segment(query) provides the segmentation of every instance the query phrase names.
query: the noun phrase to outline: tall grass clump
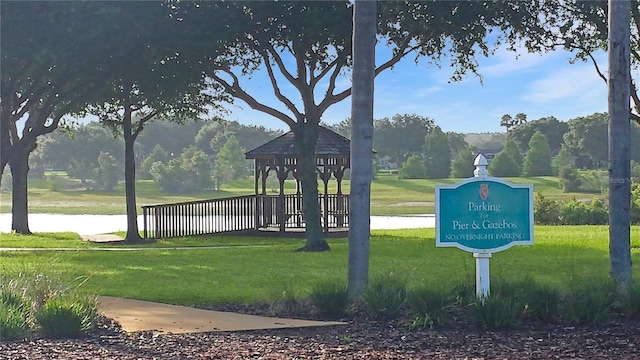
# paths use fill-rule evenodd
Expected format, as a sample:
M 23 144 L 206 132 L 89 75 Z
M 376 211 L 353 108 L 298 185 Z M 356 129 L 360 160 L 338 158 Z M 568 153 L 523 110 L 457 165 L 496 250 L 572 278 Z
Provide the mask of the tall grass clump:
M 475 298 L 472 303 L 472 312 L 477 322 L 488 330 L 498 330 L 507 329 L 517 325 L 524 312 L 524 301 L 523 303 L 524 292 L 522 288 L 516 284 L 502 282 L 498 282 L 493 286 L 489 295 Z
M 27 302 L 18 294 L 8 289 L 2 289 L 0 292 L 0 341 L 6 341 L 15 339 L 27 332 L 29 329 L 29 307 Z
M 375 278 L 371 281 L 365 290 L 363 297 L 364 302 L 367 308 L 377 316 L 393 318 L 399 315 L 405 303 L 407 290 L 406 289 L 406 281 L 400 278 L 393 273 L 388 274 L 390 275 Z
M 97 304 L 96 300 L 88 297 L 76 296 L 61 296 L 51 298 L 45 302 L 43 306 L 36 315 L 37 322 L 43 335 L 54 338 L 76 338 L 81 336 L 91 329 L 94 325 L 97 317 Z
M 620 309 L 623 315 L 630 318 L 636 318 L 640 317 L 640 284 L 636 283 L 633 283 L 622 297 L 620 304 Z
M 613 290 L 611 286 L 606 284 L 588 284 L 574 288 L 566 296 L 564 300 L 564 314 L 568 322 L 578 325 L 588 323 L 594 324 L 604 322 L 610 315 L 613 302 Z
M 546 322 L 552 322 L 558 319 L 560 312 L 561 300 L 561 296 L 560 292 L 548 286 L 541 285 L 532 279 L 527 279 L 515 284 L 518 289 L 519 299 L 523 306 L 523 317 L 528 319 Z
M 80 336 L 88 331 L 94 326 L 98 315 L 96 298 L 92 296 L 81 294 L 78 288 L 81 284 L 76 286 L 65 285 L 57 281 L 53 277 L 34 271 L 29 270 L 16 272 L 0 277 L 0 339 L 5 340 L 13 339 L 27 332 L 40 332 L 46 336 L 59 338 Z
M 333 282 L 322 282 L 314 285 L 310 297 L 315 308 L 320 315 L 333 318 L 338 318 L 345 315 L 350 304 L 349 299 L 347 286 Z
M 456 306 L 456 298 L 451 295 L 425 288 L 420 288 L 408 292 L 406 300 L 413 319 L 411 327 L 415 328 L 419 327 L 432 329 L 436 326 L 445 324 L 448 320 L 451 310 Z

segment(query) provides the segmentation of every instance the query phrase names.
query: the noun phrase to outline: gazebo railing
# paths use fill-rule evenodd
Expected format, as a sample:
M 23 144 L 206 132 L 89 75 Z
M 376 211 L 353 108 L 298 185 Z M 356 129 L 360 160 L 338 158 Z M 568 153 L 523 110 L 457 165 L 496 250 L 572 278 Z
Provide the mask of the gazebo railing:
M 283 196 L 283 202 L 284 206 L 281 212 L 278 208 L 279 195 L 257 195 L 257 203 L 258 209 L 257 213 L 259 227 L 263 228 L 274 227 L 279 227 L 281 223 L 281 217 L 284 221 L 284 228 L 301 228 L 305 227 L 302 206 L 302 196 L 294 194 L 287 194 Z M 330 228 L 339 228 L 348 227 L 349 203 L 349 195 L 342 195 L 330 194 L 326 196 L 326 204 L 325 201 L 325 195 L 320 194 L 318 199 L 320 204 L 322 226 L 326 231 Z M 329 209 L 328 213 L 325 209 Z

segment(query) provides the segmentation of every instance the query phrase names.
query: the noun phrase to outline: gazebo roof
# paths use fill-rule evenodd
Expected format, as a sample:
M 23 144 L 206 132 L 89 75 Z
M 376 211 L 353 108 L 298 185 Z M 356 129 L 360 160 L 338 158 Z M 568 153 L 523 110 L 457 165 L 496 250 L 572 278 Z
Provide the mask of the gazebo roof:
M 280 156 L 291 157 L 295 157 L 297 154 L 294 143 L 294 133 L 290 131 L 256 148 L 245 153 L 246 159 L 251 159 Z M 350 140 L 325 127 L 319 126 L 318 137 L 316 152 L 317 157 L 325 156 L 346 157 L 350 157 Z

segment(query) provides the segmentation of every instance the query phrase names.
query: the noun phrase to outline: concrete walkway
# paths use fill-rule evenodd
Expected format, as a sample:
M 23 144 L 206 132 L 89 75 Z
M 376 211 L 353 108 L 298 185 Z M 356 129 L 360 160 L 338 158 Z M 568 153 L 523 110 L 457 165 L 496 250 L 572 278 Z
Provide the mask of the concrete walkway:
M 155 333 L 183 333 L 221 331 L 237 331 L 305 327 L 344 325 L 346 323 L 340 322 L 312 321 L 258 316 L 207 310 L 144 301 L 103 296 L 98 296 L 98 307 L 101 314 L 118 322 L 126 332 L 143 331 L 151 331 Z

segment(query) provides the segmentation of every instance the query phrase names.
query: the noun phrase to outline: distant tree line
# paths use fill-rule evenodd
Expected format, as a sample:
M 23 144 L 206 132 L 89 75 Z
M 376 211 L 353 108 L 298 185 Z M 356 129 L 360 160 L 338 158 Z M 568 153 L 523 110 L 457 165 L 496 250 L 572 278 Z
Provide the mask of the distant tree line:
M 215 119 L 210 121 L 193 121 L 182 124 L 163 121 L 150 123 L 145 127 L 136 144 L 136 164 L 137 177 L 141 179 L 152 179 L 163 190 L 173 193 L 195 192 L 219 188 L 223 183 L 248 175 L 248 165 L 244 157 L 244 152 L 263 144 L 281 134 L 281 131 L 270 130 L 260 126 L 246 126 L 234 121 Z M 45 170 L 63 170 L 72 178 L 78 179 L 89 189 L 110 191 L 115 189 L 119 181 L 123 180 L 124 157 L 121 140 L 111 129 L 98 122 L 76 125 L 72 131 L 53 132 L 39 138 L 37 149 L 31 154 L 30 161 L 31 166 L 30 177 L 43 177 Z
M 479 153 L 490 155 L 490 173 L 495 176 L 540 176 L 565 174 L 569 176 L 576 173 L 578 169 L 587 170 L 599 169 L 607 166 L 608 127 L 608 113 L 596 113 L 588 116 L 575 118 L 565 122 L 552 117 L 548 117 L 526 122 L 526 114 L 518 114 L 515 119 L 505 115 L 501 121 L 510 124 L 508 133 L 463 134 L 450 132 L 445 133 L 431 119 L 417 115 L 396 115 L 390 119 L 374 120 L 374 148 L 378 158 L 389 158 L 400 165 L 399 174 L 401 178 L 424 178 L 469 177 L 473 172 L 472 158 Z M 640 162 L 640 125 L 631 123 L 631 158 L 635 165 Z M 348 135 L 348 122 L 344 121 L 336 126 L 335 130 Z
M 568 191 L 575 191 L 582 185 L 576 170 L 598 169 L 607 165 L 607 113 L 598 113 L 564 122 L 551 116 L 515 125 L 506 133 L 465 134 L 442 131 L 431 118 L 414 114 L 396 114 L 392 118 L 374 119 L 374 143 L 377 158 L 386 158 L 399 165 L 398 173 L 401 178 L 462 178 L 472 176 L 474 156 L 480 153 L 493 153 L 489 168 L 491 175 L 504 177 L 556 175 L 561 177 L 563 186 Z M 136 146 L 137 173 L 140 179 L 153 179 L 161 189 L 174 193 L 195 192 L 218 188 L 224 183 L 248 175 L 244 153 L 273 139 L 283 132 L 258 126 L 249 126 L 217 118 L 209 121 L 192 121 L 185 124 L 163 121 L 149 123 L 139 137 Z M 100 123 L 92 122 L 76 126 L 72 131 L 53 132 L 42 137 L 30 159 L 32 177 L 40 177 L 45 169 L 65 170 L 70 177 L 78 179 L 89 188 L 99 190 L 113 190 L 122 178 L 124 165 L 122 145 L 113 130 Z M 632 124 L 632 157 L 636 172 L 640 171 L 640 126 Z M 350 137 L 349 118 L 336 125 L 327 126 L 345 136 Z

